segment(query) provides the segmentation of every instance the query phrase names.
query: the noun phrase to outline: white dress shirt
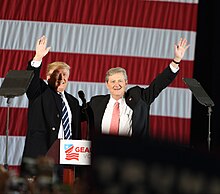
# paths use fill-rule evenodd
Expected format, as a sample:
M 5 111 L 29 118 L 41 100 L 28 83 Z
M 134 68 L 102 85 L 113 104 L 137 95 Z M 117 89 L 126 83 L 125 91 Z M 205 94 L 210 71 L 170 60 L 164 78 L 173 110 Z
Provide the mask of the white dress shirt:
M 126 136 L 131 136 L 132 134 L 132 116 L 133 112 L 131 108 L 127 105 L 124 98 L 118 100 L 119 104 L 120 114 L 119 131 L 119 135 Z M 116 100 L 111 97 L 107 105 L 102 121 L 102 133 L 105 134 L 109 134 L 110 125 L 113 111 L 114 103 L 115 105 Z

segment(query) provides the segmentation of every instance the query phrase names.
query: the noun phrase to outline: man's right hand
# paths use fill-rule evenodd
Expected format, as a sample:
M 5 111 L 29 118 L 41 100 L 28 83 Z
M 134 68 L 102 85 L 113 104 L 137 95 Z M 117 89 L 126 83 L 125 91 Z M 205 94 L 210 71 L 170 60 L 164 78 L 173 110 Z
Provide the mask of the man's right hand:
M 52 47 L 47 47 L 47 40 L 46 36 L 42 36 L 41 38 L 37 40 L 36 47 L 36 53 L 33 59 L 35 61 L 42 61 L 43 58 L 46 54 L 47 56 L 47 54 L 51 48 Z

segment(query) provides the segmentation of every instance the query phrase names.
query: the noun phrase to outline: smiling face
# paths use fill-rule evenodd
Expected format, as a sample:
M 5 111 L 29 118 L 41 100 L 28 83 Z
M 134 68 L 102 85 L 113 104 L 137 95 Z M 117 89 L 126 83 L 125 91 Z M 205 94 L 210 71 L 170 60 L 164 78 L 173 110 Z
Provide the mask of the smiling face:
M 124 96 L 126 90 L 127 82 L 127 81 L 123 73 L 121 72 L 117 72 L 119 73 L 116 73 L 112 75 L 108 76 L 108 81 L 106 81 L 106 86 L 110 92 L 112 96 L 115 100 L 118 100 Z
M 55 69 L 51 74 L 47 76 L 48 84 L 57 92 L 62 92 L 66 89 L 68 81 L 69 75 L 69 71 L 67 69 L 59 68 L 57 69 Z
M 70 66 L 63 62 L 54 62 L 50 64 L 49 64 L 47 68 L 47 79 L 48 83 L 52 89 L 53 88 L 56 92 L 62 92 L 66 89 L 69 77 L 70 67 Z

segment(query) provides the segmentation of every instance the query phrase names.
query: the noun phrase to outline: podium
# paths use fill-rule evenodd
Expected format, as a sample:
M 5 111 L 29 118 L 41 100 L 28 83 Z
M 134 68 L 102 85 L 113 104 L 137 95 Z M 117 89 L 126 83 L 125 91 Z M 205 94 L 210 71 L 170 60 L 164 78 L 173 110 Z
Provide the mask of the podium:
M 7 170 L 8 168 L 8 145 L 9 127 L 10 111 L 10 107 L 11 99 L 17 96 L 19 96 L 23 95 L 26 91 L 33 77 L 34 76 L 33 71 L 23 70 L 10 70 L 7 74 L 1 86 L 0 91 L 0 96 L 7 98 L 7 113 L 6 132 L 6 143 L 5 148 L 6 146 L 5 157 L 5 161 L 4 166 Z
M 73 140 L 57 139 L 50 148 L 47 153 L 46 156 L 51 158 L 54 160 L 55 164 L 80 165 L 90 165 L 91 163 L 91 141 L 87 140 Z
M 51 158 L 53 159 L 55 164 L 65 165 L 64 166 L 63 177 L 63 183 L 73 185 L 73 184 L 75 180 L 75 166 L 87 166 L 91 165 L 91 141 L 87 140 L 69 140 L 57 139 L 50 148 L 47 153 L 46 156 Z
M 211 116 L 212 108 L 210 107 L 214 106 L 214 103 L 205 91 L 201 85 L 196 79 L 192 78 L 183 78 L 183 80 L 185 83 L 189 88 L 192 92 L 195 97 L 199 103 L 207 107 L 208 107 L 208 120 L 209 118 L 208 125 L 208 139 L 207 137 L 208 145 L 208 151 L 210 151 L 211 139 Z

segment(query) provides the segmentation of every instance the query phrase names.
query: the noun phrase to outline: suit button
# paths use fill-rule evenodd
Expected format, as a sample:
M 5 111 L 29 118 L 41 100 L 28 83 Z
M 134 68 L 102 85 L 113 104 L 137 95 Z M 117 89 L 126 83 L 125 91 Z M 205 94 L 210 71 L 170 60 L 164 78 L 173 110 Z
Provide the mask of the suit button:
M 59 118 L 59 114 L 57 114 L 57 118 Z
M 53 132 L 55 129 L 55 127 L 52 127 Z

